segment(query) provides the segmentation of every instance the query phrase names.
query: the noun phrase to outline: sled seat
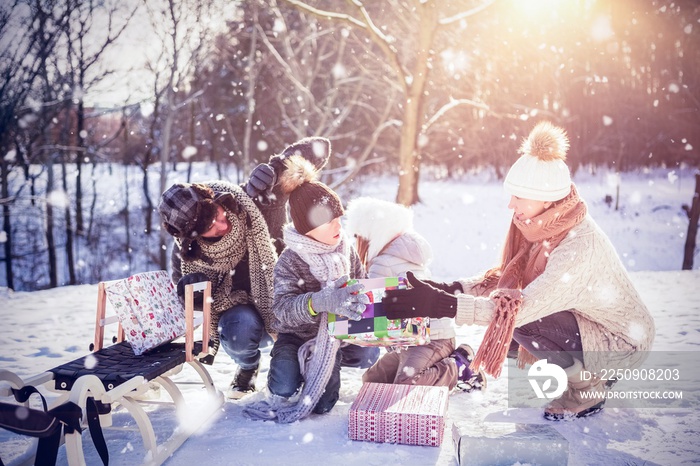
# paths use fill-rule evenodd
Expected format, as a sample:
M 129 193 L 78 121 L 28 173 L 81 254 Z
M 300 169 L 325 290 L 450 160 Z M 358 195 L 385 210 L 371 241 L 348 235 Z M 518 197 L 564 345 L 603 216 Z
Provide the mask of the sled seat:
M 161 345 L 139 356 L 135 356 L 129 343 L 124 341 L 102 349 L 90 355 L 76 359 L 67 363 L 49 370 L 53 374 L 54 390 L 71 390 L 77 379 L 84 375 L 94 375 L 100 380 L 106 390 L 111 390 L 135 377 L 142 377 L 146 381 L 154 380 L 166 372 L 177 368 L 186 362 L 185 344 L 172 342 Z M 199 352 L 202 343 L 196 342 L 195 351 Z
M 211 364 L 212 358 L 206 350 L 208 345 L 211 285 L 208 281 L 185 286 L 185 341 L 168 341 L 137 356 L 130 342 L 124 340 L 125 333 L 117 315 L 107 316 L 107 309 L 115 306 L 108 291 L 116 289 L 111 285 L 122 285 L 119 281 L 99 282 L 94 340 L 90 347 L 93 352 L 25 380 L 8 371 L 0 370 L 0 396 L 9 397 L 30 386 L 36 387 L 42 392 L 57 395 L 48 402 L 48 411 L 63 404 L 74 403 L 82 409 L 82 425 L 86 426 L 90 411 L 99 413 L 99 425 L 106 430 L 112 428 L 113 414 L 126 410 L 136 423 L 141 435 L 144 449 L 143 464 L 160 465 L 216 412 L 224 403 L 224 396 L 215 386 L 203 363 Z M 159 444 L 145 407 L 149 404 L 163 405 L 163 401 L 150 399 L 160 395 L 160 387 L 166 391 L 178 416 L 187 421 L 177 423 L 169 437 Z M 172 378 L 181 372 L 185 365 L 193 367 L 207 393 L 198 393 L 192 407 L 187 405 L 181 386 L 192 386 L 192 381 L 177 381 Z M 66 446 L 66 454 L 69 465 L 86 465 L 80 430 L 66 431 L 62 439 Z M 112 339 L 113 344 L 105 347 L 103 343 L 105 326 L 118 323 L 117 336 Z M 37 449 L 28 451 L 11 464 L 33 464 Z M 203 312 L 194 312 L 194 292 L 203 292 Z M 202 324 L 201 341 L 194 342 L 194 331 L 197 324 Z M 100 456 L 100 440 L 91 435 Z M 150 278 L 152 271 L 130 277 Z M 170 286 L 167 293 L 176 293 L 174 287 Z M 109 436 L 106 436 L 105 451 L 109 446 Z M 181 307 L 174 310 L 178 315 L 184 311 Z M 156 272 L 162 280 L 164 271 Z M 29 399 L 22 403 L 29 408 Z M 137 295 L 129 299 L 142 300 Z

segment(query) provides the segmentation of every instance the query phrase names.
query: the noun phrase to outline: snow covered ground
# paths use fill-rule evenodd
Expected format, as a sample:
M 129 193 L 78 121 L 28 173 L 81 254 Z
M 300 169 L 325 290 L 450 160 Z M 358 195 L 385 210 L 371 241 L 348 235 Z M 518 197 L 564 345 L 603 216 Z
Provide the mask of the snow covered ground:
M 361 370 L 343 369 L 340 401 L 330 413 L 287 425 L 249 420 L 242 415 L 242 406 L 228 401 L 206 427 L 188 440 L 166 464 L 189 465 L 204 461 L 210 464 L 258 465 L 262 464 L 455 465 L 450 429 L 452 423 L 501 421 L 550 424 L 569 441 L 569 465 L 694 464 L 700 461 L 700 448 L 696 440 L 700 431 L 699 386 L 684 390 L 684 404 L 673 408 L 606 409 L 598 415 L 574 422 L 548 423 L 541 418 L 540 410 L 508 408 L 507 369 L 499 380 L 489 379 L 486 392 L 454 393 L 450 398 L 445 440 L 440 448 L 349 441 L 346 434 L 348 409 L 359 390 Z M 700 339 L 699 256 L 692 271 L 679 271 L 688 223 L 680 204 L 690 203 L 694 188 L 691 175 L 662 170 L 622 176 L 619 211 L 603 202 L 605 195 L 615 195 L 614 177 L 602 173 L 596 176 L 579 173 L 574 178 L 593 215 L 610 237 L 631 274 L 632 279 L 654 316 L 657 328 L 654 351 L 699 351 Z M 508 200 L 499 183 L 483 175 L 459 180 L 424 181 L 421 185 L 422 203 L 415 208 L 416 229 L 430 241 L 435 251 L 433 274 L 437 280 L 449 280 L 482 272 L 496 262 L 509 219 Z M 0 288 L 0 310 L 2 314 L 0 367 L 27 377 L 86 354 L 92 338 L 97 285 L 82 285 L 35 292 L 16 292 Z M 137 431 L 108 432 L 111 465 L 129 465 L 141 462 L 141 441 Z M 362 179 L 361 194 L 392 200 L 395 193 L 395 179 Z M 219 389 L 225 390 L 237 367 L 225 354 L 220 354 L 210 372 Z M 26 440 L 0 431 L 0 458 L 7 462 L 21 447 Z M 177 419 L 172 411 L 156 404 L 153 415 L 157 434 L 173 426 Z M 477 348 L 484 332 L 481 327 L 458 328 L 458 343 L 466 342 Z M 266 351 L 257 385 L 265 383 L 270 354 Z M 89 464 L 100 464 L 95 452 L 88 451 Z M 194 372 L 186 370 L 177 377 L 195 380 Z M 200 388 L 193 384 L 186 394 L 198 397 Z M 131 420 L 125 415 L 115 415 L 115 422 Z M 59 464 L 65 464 L 65 452 L 60 452 Z

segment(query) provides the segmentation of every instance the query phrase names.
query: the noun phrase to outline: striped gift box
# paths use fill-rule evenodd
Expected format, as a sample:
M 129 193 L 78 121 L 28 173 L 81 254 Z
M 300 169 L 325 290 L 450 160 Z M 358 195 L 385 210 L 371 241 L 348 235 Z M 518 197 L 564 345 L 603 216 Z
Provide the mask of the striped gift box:
M 447 387 L 365 383 L 349 409 L 348 435 L 350 439 L 386 443 L 397 443 L 411 445 L 440 446 L 443 441 L 449 391 Z
M 365 287 L 365 292 L 370 298 L 370 303 L 366 307 L 359 321 L 351 321 L 347 317 L 329 314 L 328 319 L 329 333 L 338 339 L 361 346 L 423 345 L 430 341 L 430 326 L 428 317 L 419 317 L 407 319 L 387 319 L 382 302 L 386 290 L 397 289 L 403 289 L 407 287 L 405 277 L 388 277 L 384 278 L 353 280 L 347 283 L 361 282 Z

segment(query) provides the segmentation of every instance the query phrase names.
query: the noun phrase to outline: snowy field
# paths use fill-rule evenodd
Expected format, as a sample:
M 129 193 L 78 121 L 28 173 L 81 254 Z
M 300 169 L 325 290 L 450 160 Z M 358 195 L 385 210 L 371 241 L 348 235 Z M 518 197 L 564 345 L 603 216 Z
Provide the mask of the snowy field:
M 595 416 L 573 422 L 548 423 L 542 419 L 540 410 L 508 408 L 507 369 L 499 380 L 489 379 L 486 392 L 451 394 L 444 442 L 440 448 L 349 441 L 347 437 L 347 412 L 360 387 L 361 370 L 343 369 L 340 401 L 330 413 L 287 425 L 250 420 L 242 416 L 242 405 L 229 401 L 204 429 L 188 440 L 166 465 L 190 465 L 202 462 L 225 465 L 297 464 L 398 465 L 456 465 L 450 434 L 452 422 L 478 424 L 494 420 L 550 424 L 568 440 L 570 465 L 695 464 L 700 462 L 700 410 L 698 404 L 700 386 L 684 392 L 684 404 L 677 408 L 607 409 Z M 696 253 L 694 271 L 680 271 L 688 220 L 680 205 L 690 203 L 695 185 L 691 174 L 661 170 L 622 176 L 619 211 L 603 202 L 605 195 L 615 195 L 614 176 L 577 174 L 574 179 L 593 216 L 610 237 L 656 321 L 657 332 L 654 351 L 698 351 L 700 343 L 700 257 Z M 429 240 L 434 249 L 433 277 L 439 280 L 451 280 L 481 272 L 496 262 L 509 220 L 508 199 L 498 182 L 482 175 L 461 180 L 423 181 L 420 188 L 422 203 L 415 207 L 416 229 Z M 97 285 L 91 284 L 33 292 L 16 292 L 0 288 L 0 310 L 2 317 L 0 366 L 25 378 L 86 354 L 92 338 Z M 111 465 L 138 465 L 143 451 L 138 431 L 107 432 Z M 363 179 L 358 193 L 391 200 L 396 193 L 395 179 Z M 226 390 L 237 366 L 222 352 L 210 372 L 219 389 Z M 0 431 L 0 456 L 6 463 L 20 449 L 26 440 Z M 160 433 L 176 422 L 175 412 L 154 404 L 155 432 Z M 483 334 L 483 327 L 459 327 L 458 342 L 478 347 Z M 258 386 L 265 384 L 270 353 L 265 351 Z M 96 453 L 88 450 L 88 464 L 100 464 Z M 194 384 L 186 393 L 197 398 L 200 389 Z M 195 380 L 194 373 L 186 370 L 177 377 Z M 125 415 L 116 415 L 115 422 L 131 420 Z M 59 464 L 65 464 L 65 452 L 59 453 Z

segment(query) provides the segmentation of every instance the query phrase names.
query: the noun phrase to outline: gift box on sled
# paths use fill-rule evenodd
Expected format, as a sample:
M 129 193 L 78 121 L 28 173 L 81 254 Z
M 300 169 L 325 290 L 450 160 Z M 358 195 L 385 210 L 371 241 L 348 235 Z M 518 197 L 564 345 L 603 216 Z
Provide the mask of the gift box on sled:
M 364 285 L 366 294 L 370 297 L 370 303 L 366 307 L 359 321 L 353 321 L 345 317 L 329 313 L 328 320 L 329 333 L 338 339 L 361 346 L 423 345 L 430 341 L 429 317 L 417 317 L 405 319 L 387 319 L 382 301 L 386 290 L 397 289 L 403 289 L 407 287 L 405 277 L 389 277 L 383 278 L 352 280 L 348 283 L 358 282 Z
M 185 320 L 185 310 L 177 295 L 175 286 L 165 270 L 135 274 L 125 279 L 107 282 L 105 289 L 108 300 L 114 309 L 125 332 L 126 339 L 130 344 L 135 355 L 140 355 L 148 350 L 179 337 L 185 334 L 186 327 Z

